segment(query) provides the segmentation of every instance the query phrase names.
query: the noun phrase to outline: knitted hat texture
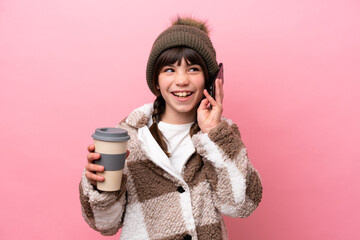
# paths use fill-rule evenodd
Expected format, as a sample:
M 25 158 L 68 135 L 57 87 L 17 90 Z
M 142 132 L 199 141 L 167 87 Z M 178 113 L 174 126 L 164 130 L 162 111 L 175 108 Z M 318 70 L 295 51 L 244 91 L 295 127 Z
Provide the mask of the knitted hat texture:
M 193 20 L 185 19 L 185 21 L 180 21 L 183 19 L 178 19 L 178 21 L 161 33 L 157 38 L 154 43 L 148 60 L 146 73 L 147 83 L 151 91 L 156 95 L 155 90 L 153 84 L 153 77 L 155 65 L 159 57 L 165 50 L 176 47 L 187 47 L 192 49 L 196 51 L 203 59 L 206 65 L 210 77 L 215 76 L 218 69 L 218 64 L 216 60 L 216 53 L 211 41 L 207 33 L 206 27 L 200 22 Z

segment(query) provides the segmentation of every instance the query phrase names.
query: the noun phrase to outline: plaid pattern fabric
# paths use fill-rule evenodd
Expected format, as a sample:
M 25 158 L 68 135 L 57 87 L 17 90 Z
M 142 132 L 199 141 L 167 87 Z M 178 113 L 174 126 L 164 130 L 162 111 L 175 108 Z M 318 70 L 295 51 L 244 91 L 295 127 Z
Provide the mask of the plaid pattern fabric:
M 182 180 L 170 174 L 154 159 L 149 159 L 148 154 L 142 148 L 137 137 L 138 129 L 147 125 L 152 113 L 152 104 L 147 104 L 131 113 L 119 126 L 127 129 L 131 137 L 129 144 L 130 155 L 126 161 L 120 192 L 99 192 L 91 185 L 83 174 L 80 184 L 80 199 L 84 218 L 90 227 L 105 235 L 114 235 L 122 227 L 121 239 L 152 239 L 156 240 L 191 239 L 206 240 L 228 239 L 221 214 L 237 217 L 245 217 L 250 215 L 260 203 L 262 194 L 262 187 L 259 175 L 248 160 L 246 149 L 242 142 L 237 126 L 228 119 L 223 118 L 220 124 L 207 134 L 199 132 L 192 137 L 196 151 L 186 163 L 181 174 Z

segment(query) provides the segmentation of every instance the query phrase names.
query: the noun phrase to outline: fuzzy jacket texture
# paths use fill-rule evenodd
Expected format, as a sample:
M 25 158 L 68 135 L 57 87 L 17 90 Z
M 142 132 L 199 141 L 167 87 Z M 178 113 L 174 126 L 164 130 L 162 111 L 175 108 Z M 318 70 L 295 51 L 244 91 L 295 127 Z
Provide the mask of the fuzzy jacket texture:
M 185 164 L 181 173 L 177 175 L 169 171 L 162 161 L 157 159 L 141 144 L 138 134 L 149 131 L 148 126 L 153 111 L 152 104 L 147 104 L 135 110 L 117 126 L 127 129 L 131 137 L 128 147 L 130 151 L 124 170 L 121 189 L 115 192 L 100 192 L 91 185 L 83 174 L 79 187 L 82 212 L 86 222 L 94 229 L 104 235 L 114 235 L 122 228 L 120 239 L 130 240 L 134 239 L 139 240 L 171 240 L 184 239 L 213 240 L 227 239 L 227 234 L 223 219 L 222 214 L 234 217 L 247 217 L 254 211 L 261 201 L 262 193 L 261 181 L 258 173 L 252 166 L 248 159 L 246 149 L 241 139 L 237 126 L 228 119 L 223 118 L 220 124 L 208 133 L 199 132 L 191 137 L 197 153 L 193 154 Z

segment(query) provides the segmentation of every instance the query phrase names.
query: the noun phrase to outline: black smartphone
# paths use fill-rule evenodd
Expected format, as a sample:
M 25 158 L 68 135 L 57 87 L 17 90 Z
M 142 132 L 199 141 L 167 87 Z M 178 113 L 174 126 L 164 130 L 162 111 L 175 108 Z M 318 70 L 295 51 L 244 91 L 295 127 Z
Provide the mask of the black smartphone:
M 221 64 L 220 62 L 216 76 L 212 79 L 212 81 L 210 85 L 209 92 L 209 93 L 215 100 L 215 80 L 218 78 L 222 79 L 222 83 L 224 84 L 224 70 L 222 62 Z

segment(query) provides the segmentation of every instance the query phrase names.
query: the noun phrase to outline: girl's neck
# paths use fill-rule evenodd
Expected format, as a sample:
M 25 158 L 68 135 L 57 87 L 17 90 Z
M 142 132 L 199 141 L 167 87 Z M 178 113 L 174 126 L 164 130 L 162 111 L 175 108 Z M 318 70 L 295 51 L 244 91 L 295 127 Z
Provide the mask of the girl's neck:
M 195 121 L 196 119 L 196 108 L 189 112 L 184 113 L 174 112 L 171 111 L 166 108 L 164 112 L 161 117 L 161 121 L 171 124 L 177 124 L 177 125 L 190 123 Z

